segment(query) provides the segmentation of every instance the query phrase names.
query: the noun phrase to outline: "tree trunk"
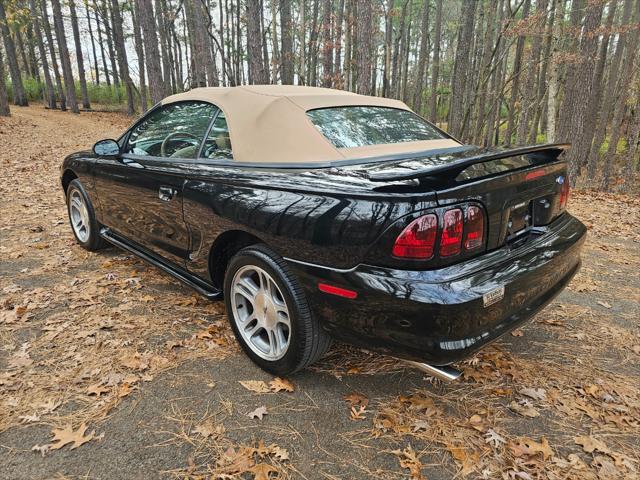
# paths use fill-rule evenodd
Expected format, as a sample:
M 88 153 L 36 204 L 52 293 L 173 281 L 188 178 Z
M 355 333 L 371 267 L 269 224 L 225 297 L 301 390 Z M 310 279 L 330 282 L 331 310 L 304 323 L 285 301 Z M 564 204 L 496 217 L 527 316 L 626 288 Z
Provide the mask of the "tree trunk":
M 344 16 L 345 0 L 339 0 L 337 16 L 335 26 L 335 57 L 333 69 L 333 84 L 334 88 L 343 88 L 343 83 L 341 69 L 342 43 L 343 30 Z
M 292 85 L 294 82 L 294 72 L 293 35 L 293 26 L 291 14 L 291 0 L 280 0 L 280 16 L 281 38 L 281 79 L 283 84 Z M 304 52 L 302 56 L 304 58 Z
M 535 29 L 532 41 L 531 54 L 529 60 L 524 83 L 524 88 L 520 100 L 521 109 L 516 136 L 516 143 L 521 144 L 526 142 L 529 133 L 529 129 L 534 109 L 538 107 L 536 101 L 538 97 L 532 93 L 536 91 L 535 87 L 537 74 L 539 69 L 539 65 L 541 52 L 541 41 L 544 30 L 544 14 L 546 10 L 546 0 L 537 0 L 536 5 L 536 9 L 531 27 Z
M 0 1 L 0 26 L 7 56 L 7 60 L 13 89 L 13 100 L 15 105 L 22 106 L 27 106 L 28 102 L 24 88 L 19 67 L 14 43 L 9 30 L 7 20 L 6 13 L 4 7 L 4 1 Z
M 318 24 L 319 0 L 312 0 L 313 2 L 312 16 L 310 40 L 309 48 L 308 52 L 309 56 L 307 64 L 308 68 L 307 77 L 309 86 L 317 86 L 317 70 L 318 60 L 317 56 L 318 50 L 318 35 L 319 31 Z
M 429 117 L 432 122 L 437 123 L 437 91 L 439 79 L 440 63 L 440 48 L 442 24 L 443 0 L 436 0 L 436 15 L 434 29 L 434 42 L 433 65 L 431 85 L 430 110 Z
M 420 52 L 419 53 L 417 69 L 417 75 L 415 87 L 414 103 L 414 110 L 419 114 L 421 114 L 423 97 L 424 79 L 428 68 L 430 44 L 429 33 L 429 24 L 430 2 L 429 0 L 424 0 L 421 28 Z
M 35 38 L 42 64 L 43 70 L 43 74 L 45 81 L 45 100 L 49 108 L 54 109 L 56 108 L 56 100 L 55 93 L 49 69 L 49 66 L 43 40 L 39 14 L 36 7 L 36 0 L 30 0 L 29 6 L 32 18 Z
M 548 142 L 555 142 L 556 136 L 556 118 L 559 90 L 560 62 L 557 57 L 559 56 L 561 42 L 560 37 L 563 26 L 565 14 L 565 0 L 557 0 L 555 16 L 557 20 L 552 30 L 552 52 L 549 60 L 550 66 L 548 84 L 547 107 L 547 127 L 546 129 Z
M 265 84 L 269 83 L 268 76 L 268 71 L 265 67 L 263 60 L 263 49 L 262 45 L 263 39 L 260 20 L 262 14 L 260 0 L 246 0 L 247 27 L 247 51 L 248 55 L 250 72 L 249 79 L 249 84 Z
M 462 132 L 463 111 L 464 107 L 463 102 L 469 68 L 476 3 L 474 0 L 464 0 L 461 15 L 463 22 L 459 30 L 458 41 L 454 65 L 454 73 L 452 81 L 451 102 L 448 131 L 455 137 L 461 136 Z
M 104 20 L 105 32 L 111 67 L 111 72 L 113 79 L 114 86 L 119 90 L 120 82 L 119 78 L 120 78 L 117 65 L 118 65 L 118 61 L 116 53 L 117 47 L 114 48 L 114 42 L 115 35 L 113 32 L 115 29 L 115 25 L 112 29 L 113 22 L 112 20 L 111 7 L 107 2 L 107 0 L 102 0 L 102 15 Z
M 59 0 L 51 0 L 53 11 L 54 26 L 62 68 L 66 93 L 67 104 L 73 113 L 79 113 L 79 110 L 76 96 L 74 79 L 68 50 L 66 40 L 62 14 Z
M 70 15 L 74 40 L 77 65 L 78 69 L 78 74 L 81 90 L 83 109 L 90 109 L 90 105 L 87 87 L 82 50 L 81 46 L 77 15 L 74 0 L 68 0 L 68 3 L 70 11 Z
M 359 47 L 356 54 L 357 62 L 357 93 L 367 95 L 371 95 L 371 78 L 372 34 L 372 3 L 368 0 L 358 0 L 357 35 L 357 42 Z
M 588 166 L 593 147 L 593 139 L 596 126 L 596 122 L 601 105 L 603 85 L 602 84 L 607 57 L 610 35 L 616 10 L 616 2 L 611 2 L 609 6 L 609 12 L 605 24 L 596 66 L 593 75 L 593 84 L 592 88 L 593 94 L 590 99 L 585 120 L 585 141 L 588 141 L 589 146 L 586 155 L 579 159 L 579 170 L 582 171 L 583 167 Z
M 48 46 L 49 48 L 52 66 L 56 83 L 56 87 L 61 110 L 66 112 L 66 97 L 63 86 L 60 71 L 57 60 L 52 34 L 45 2 L 41 1 L 40 3 L 42 11 L 42 19 Z
M 615 107 L 616 89 L 622 63 L 625 44 L 629 33 L 620 33 L 611 63 L 608 69 L 609 76 L 605 90 L 602 97 L 605 101 L 603 102 L 599 113 L 592 145 L 590 148 L 590 155 L 588 159 L 588 177 L 593 180 L 596 174 L 600 150 L 605 139 L 609 119 Z M 633 0 L 625 0 L 621 22 L 620 26 L 625 26 L 630 22 L 632 10 Z
M 624 63 L 622 67 L 617 97 L 615 103 L 616 107 L 611 125 L 611 134 L 605 158 L 604 167 L 604 171 L 603 186 L 607 189 L 611 188 L 612 179 L 611 177 L 612 165 L 616 157 L 617 147 L 623 131 L 623 120 L 626 108 L 626 102 L 629 97 L 631 82 L 633 80 L 634 64 L 638 53 L 640 41 L 640 29 L 636 29 L 629 32 L 625 37 L 625 47 Z M 637 24 L 640 20 L 640 4 L 637 4 L 632 23 Z
M 128 115 L 132 116 L 135 112 L 133 90 L 134 92 L 134 86 L 129 74 L 128 63 L 122 25 L 123 25 L 123 20 L 121 16 L 118 0 L 111 0 L 112 13 L 113 17 L 113 22 L 114 42 L 117 53 L 119 68 L 122 80 L 125 85 L 127 100 L 127 109 Z
M 148 106 L 147 91 L 145 69 L 145 59 L 140 22 L 140 0 L 135 0 L 133 9 L 132 10 L 132 20 L 134 35 L 134 40 L 139 72 L 139 92 L 141 107 L 141 113 L 146 113 Z
M 322 49 L 323 68 L 322 85 L 329 88 L 332 86 L 333 74 L 333 48 L 332 25 L 332 0 L 323 0 L 323 6 L 322 23 L 321 27 L 323 44 Z
M 596 33 L 600 23 L 603 9 L 603 3 L 595 3 L 588 6 L 585 17 L 583 35 L 580 44 L 580 63 L 575 68 L 575 83 L 568 86 L 574 92 L 563 107 L 568 109 L 572 114 L 568 119 L 570 123 L 565 130 L 568 134 L 561 141 L 571 141 L 573 144 L 567 155 L 567 160 L 569 164 L 569 174 L 574 184 L 580 169 L 581 160 L 588 154 L 592 137 L 585 131 L 589 102 L 593 94 L 593 74 L 595 67 L 595 61 L 598 37 Z
M 140 7 L 137 11 L 142 32 L 146 70 L 148 74 L 150 96 L 153 105 L 159 103 L 164 96 L 165 90 L 162 77 L 161 62 L 157 33 L 157 27 L 154 14 L 153 5 L 151 0 L 136 0 L 136 4 Z
M 84 7 L 85 5 L 85 10 L 87 22 L 92 50 L 94 63 L 95 77 L 96 84 L 99 85 L 100 83 L 100 77 L 95 42 L 89 9 L 88 2 L 89 1 L 85 0 Z
M 4 63 L 2 55 L 2 51 L 0 49 L 0 116 L 10 116 L 10 110 L 6 86 L 5 81 L 5 76 Z
M 504 142 L 506 145 L 510 145 L 512 141 L 512 136 L 515 128 L 516 112 L 516 102 L 519 93 L 520 79 L 523 53 L 525 42 L 525 35 L 519 35 L 516 46 L 512 78 L 511 92 L 509 104 L 507 125 Z M 528 17 L 532 0 L 525 0 L 523 8 L 523 19 Z
M 108 69 L 106 59 L 104 46 L 102 38 L 102 31 L 100 25 L 98 5 L 97 6 L 96 0 L 93 1 L 94 8 L 94 15 L 96 23 L 96 28 L 98 36 L 98 42 L 100 49 L 103 68 L 107 85 L 111 87 L 111 83 Z

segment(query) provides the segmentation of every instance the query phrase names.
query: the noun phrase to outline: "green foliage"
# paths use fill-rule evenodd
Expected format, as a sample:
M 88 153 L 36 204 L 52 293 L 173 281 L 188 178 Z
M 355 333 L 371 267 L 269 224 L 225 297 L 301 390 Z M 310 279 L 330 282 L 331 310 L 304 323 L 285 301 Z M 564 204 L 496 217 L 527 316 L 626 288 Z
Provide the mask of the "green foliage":
M 88 83 L 87 86 L 90 103 L 108 106 L 125 106 L 126 102 L 126 91 L 124 85 L 120 85 L 118 89 L 114 85 L 109 86 L 103 83 L 99 85 L 94 83 Z M 23 77 L 23 85 L 29 102 L 39 102 L 43 100 L 45 87 L 44 82 L 31 77 Z M 13 87 L 9 79 L 6 80 L 7 91 L 10 101 L 13 101 Z M 80 85 L 76 81 L 75 87 L 78 100 L 81 103 L 81 96 Z M 54 88 L 57 93 L 57 88 Z

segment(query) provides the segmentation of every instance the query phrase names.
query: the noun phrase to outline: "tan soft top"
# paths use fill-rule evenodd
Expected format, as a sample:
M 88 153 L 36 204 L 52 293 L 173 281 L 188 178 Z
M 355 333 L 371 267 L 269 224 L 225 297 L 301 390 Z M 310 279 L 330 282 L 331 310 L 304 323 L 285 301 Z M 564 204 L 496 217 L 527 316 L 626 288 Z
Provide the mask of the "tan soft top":
M 379 106 L 410 110 L 403 102 L 397 100 L 360 95 L 340 90 L 300 86 L 266 85 L 260 86 L 216 87 L 198 88 L 163 99 L 162 105 L 187 100 L 207 101 L 222 109 L 227 119 L 234 160 L 241 162 L 275 162 L 280 163 L 297 162 L 325 162 L 400 153 L 416 152 L 432 149 L 460 146 L 455 140 L 446 139 L 378 145 L 353 148 L 336 148 L 313 124 L 306 114 L 308 110 L 320 108 L 346 106 Z

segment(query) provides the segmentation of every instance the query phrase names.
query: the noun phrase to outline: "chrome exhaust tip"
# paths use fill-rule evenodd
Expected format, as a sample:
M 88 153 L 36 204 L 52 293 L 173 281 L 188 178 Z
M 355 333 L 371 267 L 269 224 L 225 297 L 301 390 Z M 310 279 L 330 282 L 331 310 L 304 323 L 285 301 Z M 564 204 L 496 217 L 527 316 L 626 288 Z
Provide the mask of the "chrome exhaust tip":
M 430 375 L 445 381 L 450 382 L 458 380 L 461 376 L 462 372 L 454 368 L 447 366 L 433 366 L 425 363 L 408 360 L 404 360 L 404 362 Z

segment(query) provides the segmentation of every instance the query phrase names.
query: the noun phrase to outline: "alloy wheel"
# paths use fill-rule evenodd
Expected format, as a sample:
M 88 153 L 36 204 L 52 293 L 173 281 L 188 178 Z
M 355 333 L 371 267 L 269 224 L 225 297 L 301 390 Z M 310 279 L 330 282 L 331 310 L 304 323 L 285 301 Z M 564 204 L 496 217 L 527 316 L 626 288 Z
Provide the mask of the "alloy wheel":
M 245 265 L 236 272 L 232 281 L 231 302 L 233 318 L 239 332 L 250 349 L 257 355 L 265 360 L 272 361 L 278 360 L 285 355 L 290 345 L 291 329 L 291 323 L 289 311 L 286 301 L 279 287 L 273 278 L 263 269 L 254 265 Z
M 88 241 L 90 234 L 90 226 L 88 209 L 83 196 L 78 190 L 74 189 L 70 194 L 69 203 L 69 213 L 73 230 L 80 242 L 84 243 Z

